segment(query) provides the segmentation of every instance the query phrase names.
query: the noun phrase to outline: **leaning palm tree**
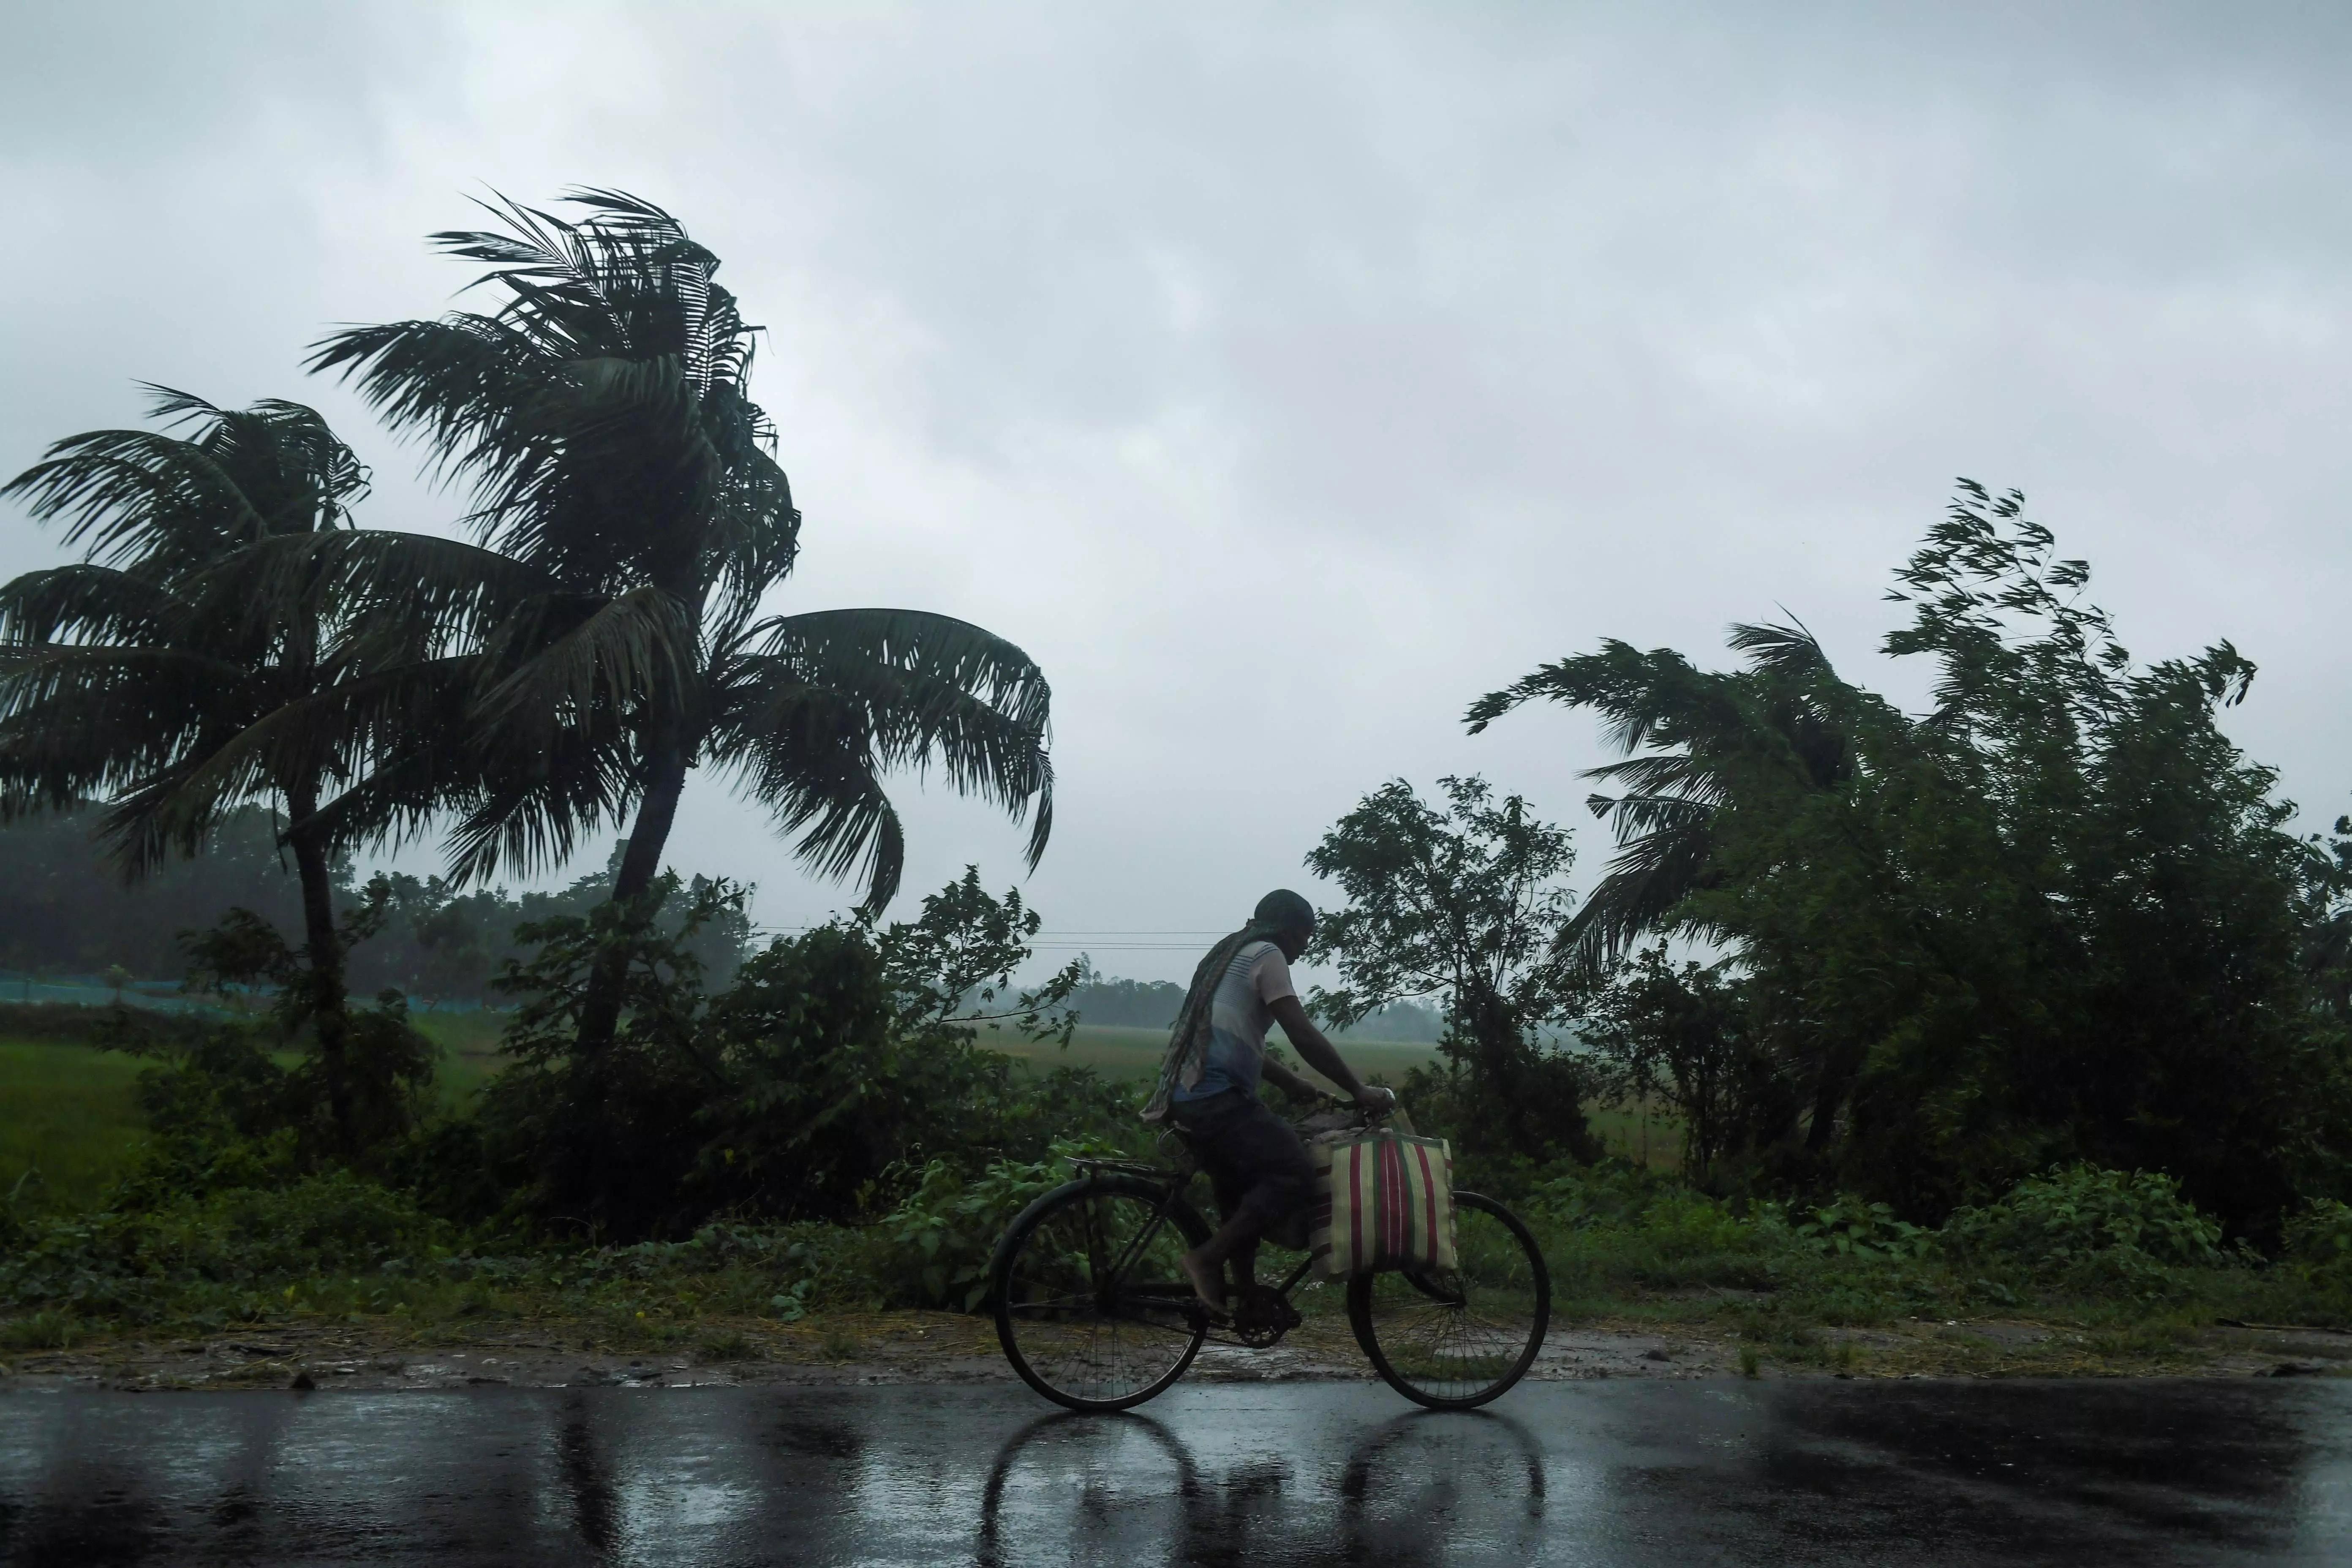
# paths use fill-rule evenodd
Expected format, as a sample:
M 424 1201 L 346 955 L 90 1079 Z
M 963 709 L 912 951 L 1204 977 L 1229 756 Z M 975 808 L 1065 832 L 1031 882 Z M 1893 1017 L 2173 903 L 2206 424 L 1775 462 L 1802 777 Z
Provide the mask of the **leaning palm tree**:
M 502 296 L 493 310 L 347 329 L 323 340 L 310 364 L 344 373 L 395 428 L 425 437 L 440 477 L 471 488 L 474 541 L 352 547 L 339 559 L 369 597 L 438 622 L 477 650 L 474 779 L 452 843 L 455 874 L 479 877 L 502 862 L 532 870 L 567 858 L 585 833 L 628 823 L 612 899 L 625 909 L 653 884 L 688 775 L 708 763 L 768 806 L 805 862 L 828 877 L 865 870 L 865 908 L 877 911 L 896 893 L 904 837 L 881 777 L 893 767 L 939 765 L 950 785 L 1031 819 L 1027 858 L 1034 867 L 1051 830 L 1048 687 L 1038 667 L 1014 645 L 959 619 L 904 610 L 843 609 L 767 616 L 763 603 L 794 564 L 801 527 L 770 420 L 747 395 L 756 332 L 713 279 L 719 261 L 665 211 L 626 194 L 584 189 L 567 198 L 587 213 L 578 223 L 509 203 L 493 208 L 504 228 L 437 234 L 443 250 L 492 266 L 481 280 Z M 609 1044 L 619 1013 L 618 957 L 603 963 L 583 1005 L 578 1044 L 585 1056 Z M 394 759 L 383 773 L 385 791 L 415 798 Z
M 334 1135 L 348 1149 L 354 1123 L 343 963 L 348 941 L 337 926 L 331 864 L 339 852 L 383 824 L 327 809 L 414 723 L 426 735 L 445 727 L 458 670 L 404 658 L 371 668 L 338 648 L 343 608 L 314 591 L 264 608 L 236 581 L 241 562 L 289 541 L 352 533 L 351 506 L 367 489 L 366 470 L 313 409 L 276 400 L 233 412 L 171 389 L 154 388 L 156 417 L 194 434 L 114 428 L 68 437 L 1 490 L 41 519 L 64 518 L 66 542 L 88 547 L 84 561 L 22 575 L 0 589 L 0 813 L 75 808 L 103 800 L 100 838 L 127 875 L 137 877 L 175 854 L 195 854 L 226 812 L 260 802 L 280 810 L 304 907 L 304 943 L 294 998 L 315 1036 Z
M 1674 650 L 1642 651 L 1612 638 L 1598 653 L 1562 659 L 1476 701 L 1465 716 L 1472 734 L 1525 702 L 1539 699 L 1597 710 L 1624 760 L 1588 770 L 1584 776 L 1615 787 L 1588 797 L 1591 812 L 1612 824 L 1620 849 L 1606 875 L 1559 935 L 1561 955 L 1596 968 L 1622 958 L 1644 934 L 1680 929 L 1704 938 L 1722 935 L 1685 918 L 1688 896 L 1713 882 L 1716 814 L 1745 792 L 1833 789 L 1853 772 L 1851 732 L 1859 693 L 1840 679 L 1811 634 L 1801 626 L 1735 626 L 1729 646 L 1748 656 L 1748 670 L 1702 672 Z

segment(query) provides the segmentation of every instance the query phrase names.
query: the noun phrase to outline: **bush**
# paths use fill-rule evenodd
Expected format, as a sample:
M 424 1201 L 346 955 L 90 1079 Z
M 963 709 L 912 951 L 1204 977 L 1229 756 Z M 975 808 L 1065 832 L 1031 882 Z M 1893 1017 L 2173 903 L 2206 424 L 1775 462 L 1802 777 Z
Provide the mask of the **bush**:
M 2315 1200 L 2287 1222 L 2284 1232 L 2281 1261 L 2311 1273 L 2342 1276 L 2345 1283 L 2352 1286 L 2352 1206 L 2330 1198 Z
M 1793 1243 L 1824 1256 L 1859 1258 L 1915 1258 L 1927 1255 L 1935 1247 L 1936 1234 L 1897 1217 L 1886 1203 L 1869 1203 L 1851 1194 L 1842 1194 L 1828 1205 L 1814 1208 L 1809 1217 L 1787 1225 Z
M 997 1241 L 1025 1205 L 1076 1174 L 1069 1160 L 1085 1154 L 1117 1154 L 1116 1148 L 1093 1141 L 1056 1142 L 1046 1159 L 1032 1162 L 995 1161 L 980 1177 L 967 1180 L 943 1160 L 928 1165 L 917 1188 L 877 1227 L 888 1244 L 884 1261 L 894 1304 L 977 1310 L 987 1295 L 989 1265 Z
M 212 1022 L 201 1032 L 184 1030 L 123 1037 L 126 1047 L 158 1058 L 140 1077 L 137 1100 L 158 1149 L 146 1168 L 145 1184 L 165 1194 L 266 1179 L 245 1158 L 267 1144 L 281 1175 L 320 1169 L 338 1158 L 355 1158 L 370 1167 L 410 1135 L 429 1100 L 439 1052 L 410 1025 L 404 998 L 387 992 L 374 1008 L 353 1009 L 348 1016 L 346 1088 L 352 1110 L 352 1147 L 344 1148 L 330 1120 L 325 1079 L 315 1054 L 286 1068 L 276 1055 L 290 1042 L 281 1019 Z
M 979 1178 L 993 1162 L 1043 1160 L 1056 1137 L 1133 1133 L 1133 1092 L 1067 1068 L 1033 1081 L 925 1004 L 912 1010 L 879 941 L 863 926 L 831 925 L 772 943 L 742 963 L 723 993 L 707 994 L 689 944 L 699 928 L 741 898 L 726 884 L 698 883 L 677 930 L 667 932 L 645 911 L 553 921 L 519 934 L 541 945 L 530 963 L 510 966 L 500 985 L 527 996 L 505 1043 L 515 1062 L 486 1090 L 479 1130 L 482 1178 L 435 1175 L 436 1205 L 460 1213 L 466 1194 L 510 1193 L 515 1211 L 615 1239 L 678 1236 L 721 1214 L 842 1222 L 888 1213 L 936 1163 L 957 1179 Z M 597 956 L 616 942 L 628 950 L 627 1016 L 614 1042 L 592 1058 L 576 1052 L 577 1019 Z M 679 890 L 671 878 L 652 894 L 651 911 Z
M 0 1259 L 0 1302 L 72 1311 L 85 1317 L 123 1316 L 145 1321 L 192 1298 L 258 1301 L 257 1292 L 289 1279 L 378 1271 L 390 1262 L 429 1258 L 451 1237 L 447 1227 L 420 1210 L 410 1196 L 349 1172 L 334 1171 L 273 1186 L 231 1187 L 146 1206 L 34 1222 L 25 1226 L 17 1246 Z
M 2176 1179 L 2155 1172 L 2123 1173 L 2084 1163 L 2025 1179 L 1994 1205 L 1956 1211 L 1944 1228 L 1945 1246 L 1956 1255 L 2046 1274 L 2098 1266 L 2211 1267 L 2222 1264 L 2221 1226 L 2182 1197 Z
M 1566 1296 L 1606 1294 L 1626 1286 L 1675 1289 L 1703 1285 L 1754 1288 L 1769 1282 L 1769 1254 L 1786 1240 L 1722 1202 L 1685 1184 L 1615 1159 L 1560 1173 L 1533 1185 L 1522 1202 L 1522 1213 L 1537 1234 L 1560 1289 Z

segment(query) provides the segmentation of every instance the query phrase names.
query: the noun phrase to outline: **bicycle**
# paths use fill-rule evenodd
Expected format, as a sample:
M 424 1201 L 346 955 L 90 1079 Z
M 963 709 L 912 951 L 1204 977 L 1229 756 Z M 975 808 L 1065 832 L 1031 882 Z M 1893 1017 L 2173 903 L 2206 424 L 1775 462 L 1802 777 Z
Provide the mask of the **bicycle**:
M 1043 1396 L 1075 1411 L 1129 1410 L 1163 1392 L 1181 1378 L 1207 1340 L 1268 1349 L 1304 1321 L 1289 1299 L 1313 1268 L 1307 1257 L 1277 1286 L 1256 1286 L 1236 1302 L 1229 1322 L 1213 1321 L 1177 1266 L 1179 1257 L 1207 1240 L 1212 1229 L 1184 1194 L 1200 1165 L 1177 1131 L 1178 1153 L 1170 1165 L 1111 1159 L 1074 1159 L 1080 1175 L 1034 1200 L 1011 1224 L 991 1259 L 990 1295 L 1001 1345 L 1016 1373 Z M 1348 1280 L 1347 1312 L 1355 1339 L 1381 1377 L 1405 1398 L 1434 1410 L 1469 1410 L 1496 1400 L 1523 1376 L 1540 1350 L 1549 1322 L 1550 1286 L 1541 1251 L 1523 1223 L 1493 1198 L 1456 1191 L 1457 1268 L 1443 1275 L 1405 1269 L 1353 1276 Z

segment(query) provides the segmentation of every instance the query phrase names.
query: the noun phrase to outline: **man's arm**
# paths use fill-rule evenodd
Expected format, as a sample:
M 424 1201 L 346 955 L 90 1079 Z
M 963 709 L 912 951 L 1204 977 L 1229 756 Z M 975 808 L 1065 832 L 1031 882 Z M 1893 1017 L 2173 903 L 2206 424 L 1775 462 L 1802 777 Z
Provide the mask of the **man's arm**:
M 1367 1087 L 1349 1068 L 1328 1040 L 1308 1018 L 1299 999 L 1294 995 L 1276 999 L 1267 1005 L 1304 1062 L 1332 1082 L 1367 1110 L 1383 1110 L 1393 1105 L 1394 1096 L 1386 1089 Z M 1279 1064 L 1267 1063 L 1269 1070 Z
M 1326 1099 L 1328 1091 L 1304 1079 L 1268 1054 L 1262 1062 L 1263 1077 L 1295 1100 L 1307 1101 Z

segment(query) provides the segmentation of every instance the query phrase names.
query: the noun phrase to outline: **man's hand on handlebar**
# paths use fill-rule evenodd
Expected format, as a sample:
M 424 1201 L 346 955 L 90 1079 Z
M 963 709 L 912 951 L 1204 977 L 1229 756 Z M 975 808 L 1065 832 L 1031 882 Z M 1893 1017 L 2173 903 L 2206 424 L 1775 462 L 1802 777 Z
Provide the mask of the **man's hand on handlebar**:
M 1354 1096 L 1354 1104 L 1368 1116 L 1385 1115 L 1393 1110 L 1396 1104 L 1396 1097 L 1392 1090 L 1382 1087 L 1362 1086 Z

